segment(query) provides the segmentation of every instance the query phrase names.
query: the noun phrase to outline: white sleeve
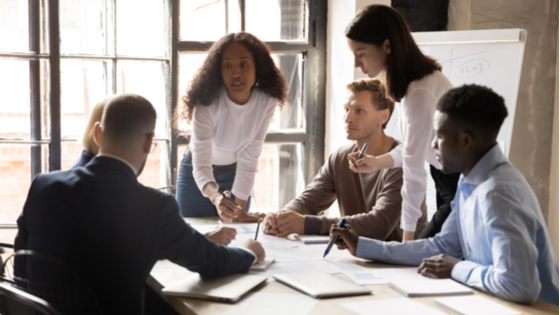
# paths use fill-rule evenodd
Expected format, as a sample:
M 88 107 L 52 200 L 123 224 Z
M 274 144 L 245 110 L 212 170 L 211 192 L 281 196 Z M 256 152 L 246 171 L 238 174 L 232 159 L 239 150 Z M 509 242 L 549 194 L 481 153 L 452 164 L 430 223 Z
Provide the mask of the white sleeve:
M 393 161 L 393 168 L 403 167 L 402 166 L 403 162 L 402 161 L 402 156 L 403 144 L 399 144 L 398 146 L 391 150 L 388 154 L 392 157 Z
M 264 140 L 270 123 L 275 111 L 278 100 L 273 98 L 266 104 L 267 108 L 260 122 L 260 127 L 254 139 L 249 144 L 249 145 L 239 152 L 237 156 L 237 165 L 235 178 L 232 189 L 232 193 L 237 197 L 243 200 L 246 200 L 250 194 L 254 184 L 255 176 L 258 170 L 258 160 L 262 151 Z
M 401 189 L 402 200 L 401 228 L 406 231 L 410 231 L 415 232 L 417 221 L 422 216 L 421 205 L 426 193 L 427 181 L 427 173 L 424 166 L 426 155 L 426 151 L 431 142 L 431 138 L 433 126 L 433 117 L 436 100 L 428 90 L 418 89 L 407 95 L 406 106 L 403 106 L 406 126 L 407 130 L 402 151 L 403 185 Z
M 210 182 L 215 182 L 212 166 L 213 133 L 214 121 L 209 106 L 198 105 L 194 107 L 193 119 L 192 148 L 191 146 L 193 169 L 193 175 L 196 183 L 201 192 L 206 184 Z

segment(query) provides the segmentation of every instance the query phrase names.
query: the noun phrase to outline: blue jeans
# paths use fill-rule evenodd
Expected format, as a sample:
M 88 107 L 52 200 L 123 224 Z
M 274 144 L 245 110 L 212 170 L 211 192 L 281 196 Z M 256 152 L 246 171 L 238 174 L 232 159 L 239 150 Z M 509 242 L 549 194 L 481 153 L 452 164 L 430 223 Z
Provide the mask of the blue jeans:
M 184 217 L 195 217 L 218 216 L 217 210 L 210 200 L 203 195 L 199 189 L 193 177 L 193 168 L 191 159 L 185 153 L 181 162 L 177 184 L 176 198 L 179 205 L 181 215 Z M 231 191 L 235 177 L 236 171 L 236 163 L 228 165 L 213 165 L 213 175 L 219 187 L 220 192 L 227 190 Z

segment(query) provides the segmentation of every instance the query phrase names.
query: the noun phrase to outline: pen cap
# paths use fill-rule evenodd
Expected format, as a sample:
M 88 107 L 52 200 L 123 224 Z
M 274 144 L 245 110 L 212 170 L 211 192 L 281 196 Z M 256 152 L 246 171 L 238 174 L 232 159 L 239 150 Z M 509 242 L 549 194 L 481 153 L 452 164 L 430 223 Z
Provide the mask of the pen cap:
M 342 218 L 339 223 L 338 226 L 340 228 L 344 228 L 346 224 L 347 221 L 346 218 Z

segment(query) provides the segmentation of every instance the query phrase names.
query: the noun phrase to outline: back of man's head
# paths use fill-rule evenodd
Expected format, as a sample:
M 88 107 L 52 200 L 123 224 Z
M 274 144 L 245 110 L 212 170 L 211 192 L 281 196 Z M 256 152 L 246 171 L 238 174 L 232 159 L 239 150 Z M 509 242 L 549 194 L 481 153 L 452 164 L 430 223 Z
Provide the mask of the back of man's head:
M 114 145 L 121 145 L 126 146 L 146 137 L 154 129 L 156 118 L 156 112 L 153 106 L 148 100 L 141 96 L 133 94 L 122 94 L 116 96 L 109 101 L 104 111 L 101 124 L 102 128 L 102 143 Z
M 473 84 L 469 85 L 465 85 L 452 89 L 442 96 L 437 105 L 437 110 L 447 115 L 454 120 L 465 123 L 472 126 L 474 130 L 490 140 L 496 137 L 504 120 L 508 114 L 504 99 L 490 88 L 483 86 Z

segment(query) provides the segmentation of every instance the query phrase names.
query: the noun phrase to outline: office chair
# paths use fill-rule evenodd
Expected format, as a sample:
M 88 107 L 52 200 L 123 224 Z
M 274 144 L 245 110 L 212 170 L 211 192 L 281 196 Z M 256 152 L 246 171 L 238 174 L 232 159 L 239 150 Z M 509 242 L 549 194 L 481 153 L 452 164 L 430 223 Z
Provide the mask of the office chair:
M 103 314 L 99 303 L 94 293 L 82 278 L 61 262 L 54 258 L 47 255 L 28 250 L 20 250 L 3 263 L 3 270 L 8 266 L 12 265 L 15 271 L 11 276 L 12 285 L 19 289 L 45 300 L 62 314 L 81 314 L 85 315 L 96 314 Z
M 6 284 L 0 284 L 0 314 L 5 315 L 34 315 L 38 312 L 45 315 L 63 315 L 57 311 L 47 302 L 26 292 Z

